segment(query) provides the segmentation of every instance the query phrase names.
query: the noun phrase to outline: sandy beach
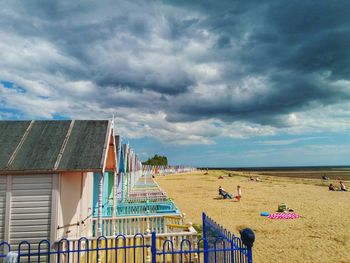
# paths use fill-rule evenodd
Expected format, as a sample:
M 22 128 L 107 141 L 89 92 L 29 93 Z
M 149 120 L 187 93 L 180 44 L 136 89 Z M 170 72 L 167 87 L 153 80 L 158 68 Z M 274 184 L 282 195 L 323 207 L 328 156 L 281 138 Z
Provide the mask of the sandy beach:
M 201 212 L 204 211 L 211 217 L 238 236 L 240 228 L 249 227 L 255 231 L 256 241 L 253 248 L 254 262 L 350 262 L 350 192 L 333 192 L 328 190 L 329 181 L 324 182 L 319 179 L 308 179 L 267 176 L 260 176 L 261 182 L 248 181 L 248 176 L 238 172 L 212 171 L 205 175 L 203 171 L 198 171 L 193 173 L 162 176 L 155 177 L 159 184 L 175 202 L 182 212 L 186 214 L 187 220 L 197 224 L 201 224 Z M 260 212 L 266 211 L 271 213 L 276 212 L 278 204 L 284 202 L 303 218 L 288 220 L 274 220 L 260 216 Z M 239 183 L 242 189 L 242 197 L 241 202 L 227 199 L 218 199 L 218 188 L 220 184 L 229 193 L 236 194 L 236 188 Z M 228 173 L 232 173 L 234 177 L 228 177 Z M 217 179 L 222 175 L 225 179 Z M 344 183 L 349 187 L 349 182 Z M 330 181 L 337 184 L 336 181 Z

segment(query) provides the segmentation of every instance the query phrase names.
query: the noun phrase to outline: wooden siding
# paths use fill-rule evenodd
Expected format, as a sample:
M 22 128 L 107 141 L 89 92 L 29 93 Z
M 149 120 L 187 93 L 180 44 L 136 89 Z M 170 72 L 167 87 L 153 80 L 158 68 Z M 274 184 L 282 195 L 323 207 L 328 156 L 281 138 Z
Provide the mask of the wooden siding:
M 114 139 L 115 140 L 114 136 L 111 134 L 108 147 L 107 154 L 106 158 L 107 157 L 105 165 L 105 171 L 115 171 L 117 167 L 116 164 L 116 160 L 117 160 L 116 156 L 115 143 Z
M 4 239 L 4 229 L 5 219 L 6 201 L 6 195 L 7 181 L 7 177 L 5 176 L 0 176 L 0 244 Z
M 36 243 L 38 241 L 44 239 L 50 239 L 51 208 L 52 182 L 52 175 L 24 175 L 20 176 L 12 176 L 12 198 L 11 202 L 10 239 L 10 244 L 17 244 L 21 241 L 25 240 Z

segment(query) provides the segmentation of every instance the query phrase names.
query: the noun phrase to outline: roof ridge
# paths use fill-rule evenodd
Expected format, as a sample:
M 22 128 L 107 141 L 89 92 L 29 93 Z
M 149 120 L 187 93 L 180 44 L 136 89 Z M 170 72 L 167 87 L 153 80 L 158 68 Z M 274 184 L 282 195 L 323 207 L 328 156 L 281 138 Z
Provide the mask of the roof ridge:
M 5 169 L 9 168 L 12 164 L 17 155 L 17 154 L 22 146 L 34 124 L 35 120 L 31 120 L 31 121 L 21 139 L 21 140 L 12 154 L 5 168 Z
M 107 130 L 105 137 L 104 145 L 102 154 L 100 163 L 100 167 L 101 167 L 103 173 L 105 170 L 106 162 L 107 160 L 109 147 L 109 143 L 111 135 L 112 130 L 113 132 L 113 137 L 114 135 L 114 124 L 112 127 L 112 123 L 109 119 L 108 121 Z
M 53 170 L 57 170 L 58 167 L 62 158 L 63 154 L 70 137 L 72 131 L 75 123 L 75 120 L 71 120 L 71 122 L 66 135 L 61 147 L 60 151 L 57 157 L 56 161 L 54 165 Z

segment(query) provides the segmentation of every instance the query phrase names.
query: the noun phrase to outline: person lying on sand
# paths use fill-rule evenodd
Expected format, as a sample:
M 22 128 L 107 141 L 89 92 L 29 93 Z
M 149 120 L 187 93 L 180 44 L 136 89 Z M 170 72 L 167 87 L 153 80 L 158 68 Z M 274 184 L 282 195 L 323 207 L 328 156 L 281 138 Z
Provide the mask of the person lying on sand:
M 348 191 L 345 185 L 342 181 L 339 182 L 340 186 L 340 190 L 343 191 Z
M 225 199 L 229 198 L 232 199 L 232 196 L 228 193 L 220 186 L 219 187 L 219 195 L 223 196 L 224 200 Z

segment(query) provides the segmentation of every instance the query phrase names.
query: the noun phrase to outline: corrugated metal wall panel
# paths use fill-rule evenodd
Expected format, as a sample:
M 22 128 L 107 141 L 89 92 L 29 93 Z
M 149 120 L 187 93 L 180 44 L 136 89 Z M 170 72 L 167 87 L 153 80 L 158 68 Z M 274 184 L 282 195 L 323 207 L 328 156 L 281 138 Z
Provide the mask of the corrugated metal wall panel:
M 6 195 L 7 181 L 7 177 L 5 176 L 0 176 L 0 244 L 4 239 L 4 226 L 6 201 Z
M 13 177 L 13 181 L 16 185 L 19 184 L 23 184 L 34 183 L 34 180 L 39 179 L 41 183 L 51 183 L 52 181 L 51 175 L 50 177 L 44 177 L 41 175 L 30 175 L 30 177 L 20 176 Z
M 24 240 L 35 243 L 43 239 L 50 239 L 51 208 L 52 180 L 52 175 L 20 175 L 18 176 L 12 176 L 12 192 L 11 211 L 10 234 L 10 240 L 11 244 L 17 244 Z

